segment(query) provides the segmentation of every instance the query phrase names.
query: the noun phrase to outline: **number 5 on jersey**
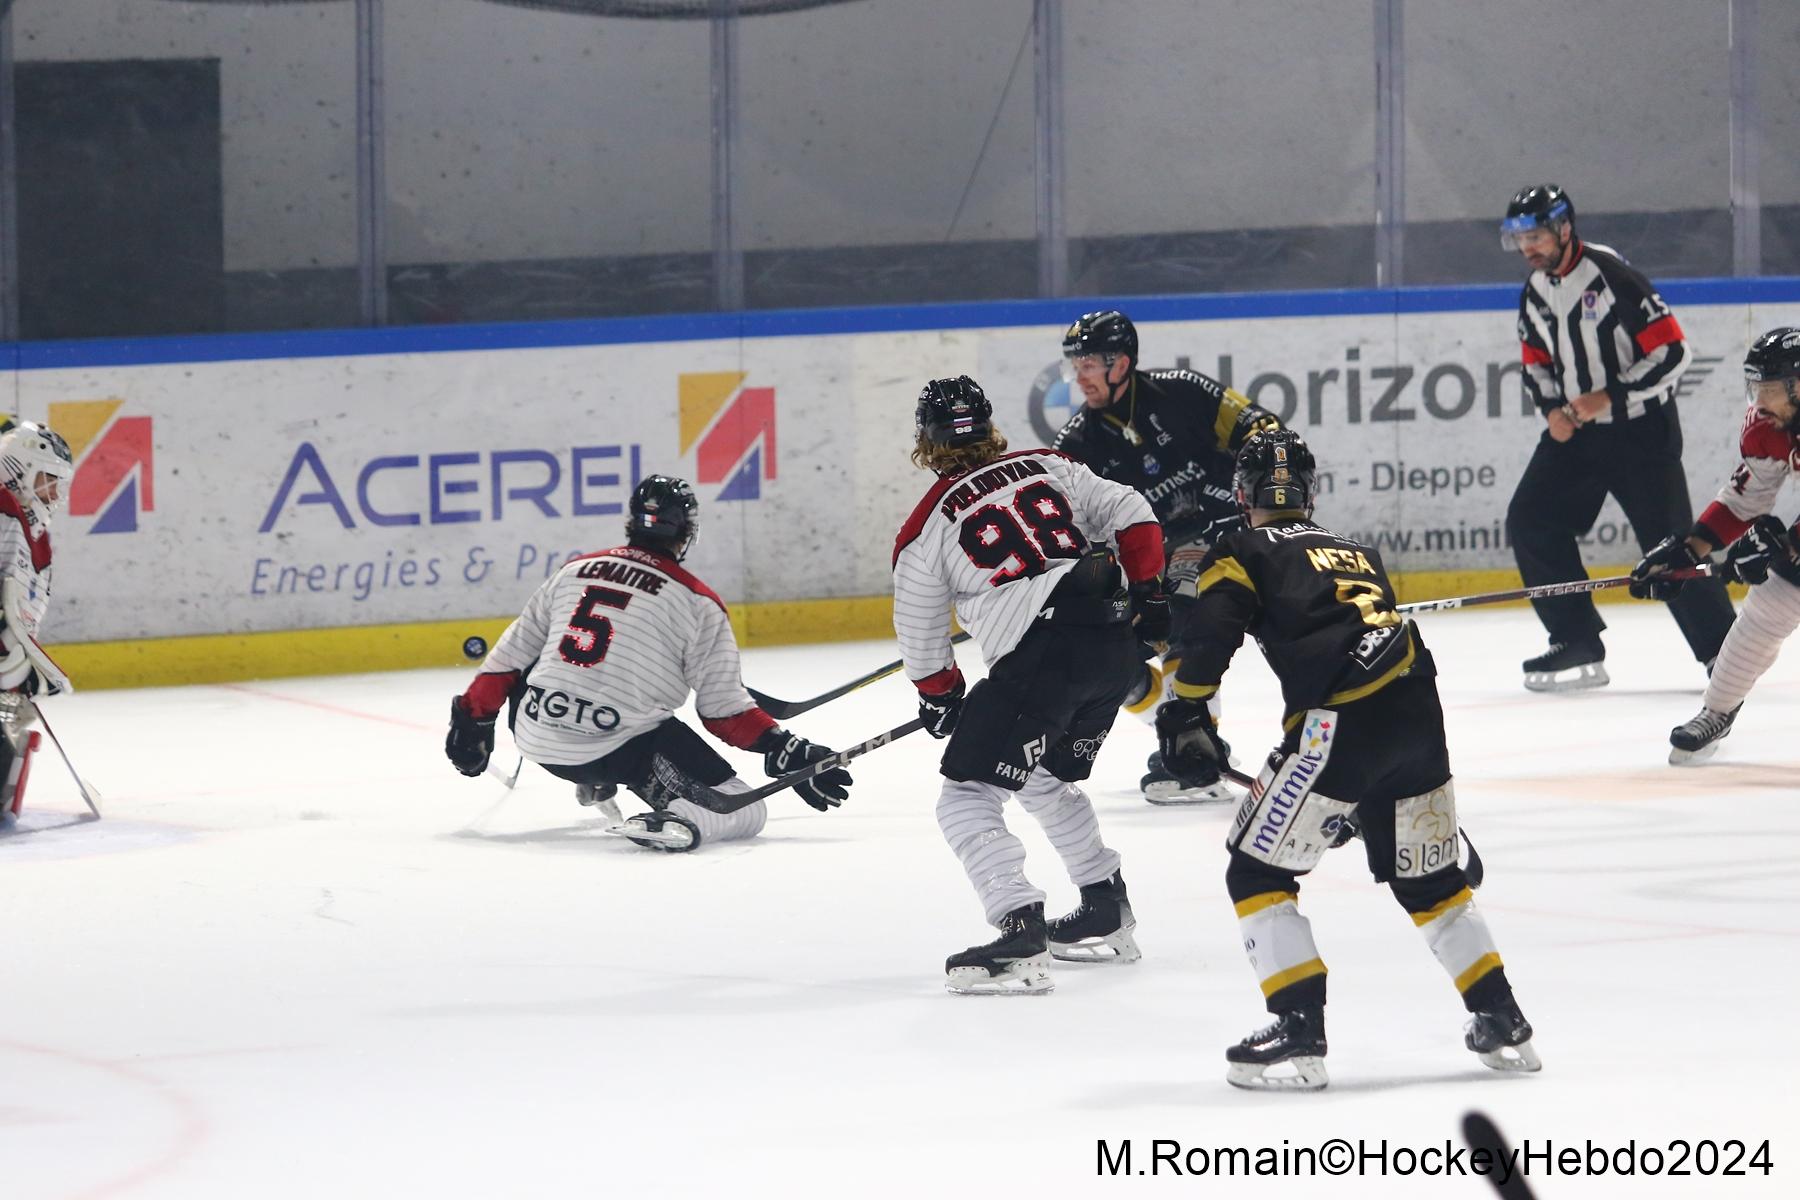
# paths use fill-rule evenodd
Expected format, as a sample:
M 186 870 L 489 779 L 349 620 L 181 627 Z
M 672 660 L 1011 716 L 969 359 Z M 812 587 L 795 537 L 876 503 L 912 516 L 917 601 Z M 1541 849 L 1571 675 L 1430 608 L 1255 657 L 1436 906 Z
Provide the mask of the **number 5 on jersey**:
M 569 622 L 568 631 L 558 644 L 561 656 L 567 663 L 590 668 L 604 659 L 612 641 L 613 627 L 610 619 L 596 611 L 597 606 L 623 610 L 628 607 L 632 597 L 630 593 L 598 586 L 589 586 L 585 591 Z

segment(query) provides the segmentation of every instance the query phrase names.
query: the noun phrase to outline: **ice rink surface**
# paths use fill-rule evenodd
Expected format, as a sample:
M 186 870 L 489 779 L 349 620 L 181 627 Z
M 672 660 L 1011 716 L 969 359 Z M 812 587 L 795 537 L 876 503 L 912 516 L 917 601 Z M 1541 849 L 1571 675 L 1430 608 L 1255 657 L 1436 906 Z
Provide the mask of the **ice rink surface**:
M 1151 731 L 1122 716 L 1091 785 L 1107 839 L 1124 854 L 1145 958 L 1130 968 L 1060 965 L 1050 997 L 956 998 L 942 990 L 942 958 L 989 936 L 969 886 L 934 825 L 936 743 L 919 734 L 859 761 L 851 802 L 828 816 L 779 796 L 761 838 L 672 857 L 603 836 L 567 786 L 528 765 L 515 792 L 455 774 L 441 754 L 447 703 L 468 669 L 70 696 L 49 709 L 71 756 L 107 798 L 104 822 L 47 830 L 81 805 L 50 747 L 35 761 L 31 813 L 0 845 L 0 1196 L 33 1197 L 973 1195 L 1490 1196 L 1476 1175 L 1214 1178 L 1148 1174 L 1155 1138 L 1203 1151 L 1314 1148 L 1335 1137 L 1442 1155 L 1471 1107 L 1492 1115 L 1511 1142 L 1580 1147 L 1769 1140 L 1773 1171 L 1732 1178 L 1532 1177 L 1537 1196 L 1800 1196 L 1800 1040 L 1793 1034 L 1800 974 L 1800 647 L 1766 677 L 1712 764 L 1685 770 L 1665 766 L 1667 729 L 1696 712 L 1703 679 L 1662 611 L 1609 606 L 1611 687 L 1570 697 L 1526 694 L 1516 664 L 1544 640 L 1524 610 L 1433 615 L 1422 626 L 1440 664 L 1462 818 L 1488 864 L 1480 897 L 1546 1064 L 1540 1076 L 1500 1077 L 1462 1048 L 1458 997 L 1409 921 L 1351 848 L 1333 853 L 1301 893 L 1331 975 L 1329 1091 L 1311 1095 L 1249 1095 L 1224 1084 L 1222 1049 L 1265 1021 L 1222 882 L 1228 809 L 1152 809 L 1135 793 Z M 747 681 L 783 698 L 812 695 L 896 656 L 891 642 L 747 652 Z M 1223 730 L 1252 768 L 1275 737 L 1280 708 L 1273 681 L 1250 646 L 1226 682 Z M 895 678 L 790 722 L 805 736 L 846 745 L 911 717 L 911 689 Z M 1055 911 L 1075 895 L 1031 819 L 1009 810 Z M 1097 1140 L 1133 1139 L 1132 1177 L 1097 1177 Z

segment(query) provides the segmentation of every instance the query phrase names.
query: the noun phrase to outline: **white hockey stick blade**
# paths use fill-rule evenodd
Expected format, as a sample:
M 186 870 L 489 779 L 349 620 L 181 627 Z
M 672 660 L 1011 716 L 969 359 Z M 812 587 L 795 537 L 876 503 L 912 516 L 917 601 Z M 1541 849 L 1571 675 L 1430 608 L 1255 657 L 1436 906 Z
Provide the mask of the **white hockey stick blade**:
M 503 773 L 497 764 L 490 759 L 486 773 L 500 782 L 506 789 L 510 790 L 514 788 L 522 770 L 524 760 L 522 755 L 516 763 L 513 771 L 509 774 Z

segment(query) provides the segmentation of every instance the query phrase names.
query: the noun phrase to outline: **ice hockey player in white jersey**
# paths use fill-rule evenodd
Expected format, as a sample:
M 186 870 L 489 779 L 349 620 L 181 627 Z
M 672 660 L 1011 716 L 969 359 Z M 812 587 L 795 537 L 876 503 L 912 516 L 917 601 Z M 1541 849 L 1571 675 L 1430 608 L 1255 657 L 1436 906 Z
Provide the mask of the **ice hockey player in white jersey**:
M 640 845 L 681 852 L 712 842 L 754 837 L 764 825 L 767 807 L 761 799 L 724 813 L 694 802 L 702 787 L 731 795 L 752 790 L 711 746 L 673 714 L 693 691 L 703 725 L 723 742 L 761 755 L 770 776 L 785 775 L 832 755 L 832 750 L 787 732 L 753 702 L 742 683 L 739 652 L 721 598 L 679 564 L 699 532 L 698 501 L 686 481 L 655 474 L 641 481 L 630 499 L 626 546 L 572 559 L 541 586 L 495 645 L 468 690 L 453 699 L 446 754 L 464 775 L 481 776 L 492 753 L 496 715 L 510 701 L 513 738 L 523 756 L 577 786 L 577 798 L 607 814 L 616 830 Z M 794 788 L 808 805 L 823 812 L 845 800 L 851 775 L 839 766 L 805 780 Z M 650 805 L 652 810 L 621 821 L 614 797 L 622 784 Z
M 1672 536 L 1657 546 L 1633 569 L 1632 595 L 1666 601 L 1682 587 L 1683 581 L 1661 577 L 1696 564 L 1720 547 L 1729 545 L 1724 578 L 1753 585 L 1714 662 L 1700 713 L 1670 732 L 1670 764 L 1697 764 L 1710 757 L 1728 734 L 1749 691 L 1775 660 L 1785 639 L 1800 625 L 1800 524 L 1790 527 L 1771 512 L 1784 482 L 1800 464 L 1800 328 L 1781 326 L 1755 340 L 1744 360 L 1748 404 L 1740 435 L 1741 462 L 1688 534 Z
M 40 736 L 29 728 L 36 718 L 34 699 L 71 690 L 66 676 L 35 639 L 51 595 L 52 551 L 49 526 L 74 470 L 70 448 L 61 436 L 39 423 L 21 421 L 8 423 L 0 434 L 0 820 L 13 820 L 22 811 L 31 758 Z
M 1081 788 L 1121 704 L 1140 673 L 1136 642 L 1166 640 L 1169 626 L 1161 530 L 1147 501 L 1130 486 L 1105 480 L 1057 451 L 1006 453 L 1006 439 L 993 426 L 991 404 L 975 380 L 964 376 L 929 382 L 917 400 L 914 463 L 938 477 L 899 532 L 894 555 L 895 626 L 928 733 L 946 739 L 937 819 L 1000 937 L 947 959 L 946 987 L 959 995 L 1050 992 L 1049 959 L 1129 963 L 1140 957 L 1119 855 L 1103 843 L 1091 802 Z M 1006 829 L 1002 806 L 1010 793 L 1041 823 L 1082 897 L 1073 913 L 1046 923 L 1043 893 L 1024 876 L 1024 845 Z M 981 648 L 989 673 L 967 691 L 951 649 L 951 607 Z

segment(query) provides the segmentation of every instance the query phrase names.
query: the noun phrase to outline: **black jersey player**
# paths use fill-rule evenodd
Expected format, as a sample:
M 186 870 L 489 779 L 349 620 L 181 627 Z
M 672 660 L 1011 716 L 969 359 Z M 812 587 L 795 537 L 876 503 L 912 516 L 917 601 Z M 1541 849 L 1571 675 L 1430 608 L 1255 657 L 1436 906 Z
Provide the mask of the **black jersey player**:
M 1056 438 L 1055 447 L 1105 478 L 1128 484 L 1146 497 L 1165 532 L 1166 576 L 1176 634 L 1192 605 L 1199 564 L 1212 543 L 1244 522 L 1231 493 L 1233 456 L 1252 432 L 1281 427 L 1277 417 L 1219 381 L 1185 368 L 1141 370 L 1137 331 L 1126 315 L 1113 309 L 1080 316 L 1063 335 L 1065 374 L 1083 402 Z M 1153 756 L 1141 785 L 1145 798 L 1154 804 L 1188 803 L 1237 797 L 1208 763 L 1186 778 L 1176 778 L 1157 757 Z M 1171 652 L 1159 668 L 1149 663 L 1126 708 L 1149 721 L 1179 663 Z
M 1207 702 L 1247 633 L 1256 638 L 1283 688 L 1285 736 L 1238 812 L 1228 839 L 1227 885 L 1251 962 L 1275 1022 L 1227 1051 L 1230 1082 L 1241 1087 L 1324 1087 L 1326 969 L 1297 903 L 1299 881 L 1353 826 L 1360 829 L 1375 880 L 1387 883 L 1457 987 L 1471 1015 L 1465 1044 L 1496 1070 L 1536 1070 L 1539 1064 L 1495 946 L 1458 862 L 1458 822 L 1433 661 L 1416 628 L 1396 610 L 1394 591 L 1376 550 L 1330 532 L 1310 520 L 1316 476 L 1312 454 L 1298 434 L 1284 429 L 1252 435 L 1237 458 L 1234 489 L 1249 526 L 1220 539 L 1202 564 L 1195 609 L 1179 636 L 1181 657 L 1174 697 L 1159 708 L 1158 729 L 1164 759 L 1176 772 L 1221 755 Z M 1293 1073 L 1265 1074 L 1277 1063 L 1289 1063 Z

